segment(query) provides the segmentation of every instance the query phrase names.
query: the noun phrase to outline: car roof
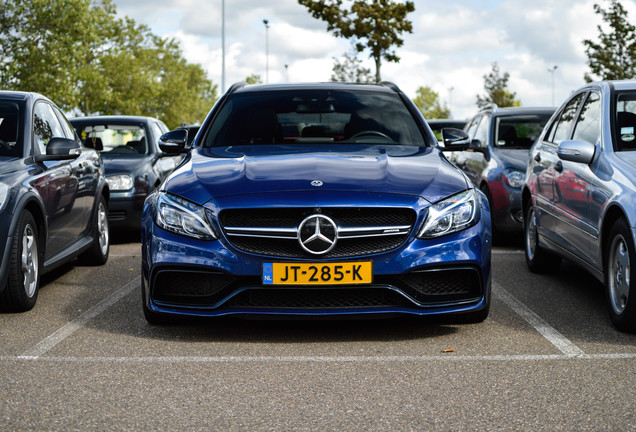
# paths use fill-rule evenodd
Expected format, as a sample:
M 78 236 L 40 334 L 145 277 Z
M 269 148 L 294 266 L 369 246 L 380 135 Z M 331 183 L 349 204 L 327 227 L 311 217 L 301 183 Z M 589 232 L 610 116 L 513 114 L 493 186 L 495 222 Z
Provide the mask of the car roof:
M 0 90 L 0 98 L 5 99 L 22 100 L 22 101 L 30 99 L 34 100 L 39 99 L 49 100 L 48 98 L 41 94 L 34 92 L 30 92 L 7 90 Z
M 340 90 L 344 91 L 355 90 L 376 91 L 388 93 L 400 92 L 398 88 L 395 84 L 388 82 L 384 82 L 377 84 L 349 83 L 326 82 L 324 83 L 304 83 L 282 84 L 265 84 L 243 85 L 245 83 L 237 83 L 234 92 L 239 93 L 245 93 L 271 91 L 309 90 Z
M 493 116 L 523 115 L 524 114 L 552 114 L 556 109 L 556 107 L 506 107 L 504 108 L 498 108 L 492 111 Z
M 150 121 L 154 121 L 159 120 L 153 117 L 145 116 L 112 115 L 106 115 L 102 116 L 92 116 L 78 117 L 68 118 L 72 123 L 76 122 L 78 123 L 83 122 L 87 123 L 98 122 L 102 123 L 105 122 L 113 123 L 117 122 L 122 123 L 144 123 Z

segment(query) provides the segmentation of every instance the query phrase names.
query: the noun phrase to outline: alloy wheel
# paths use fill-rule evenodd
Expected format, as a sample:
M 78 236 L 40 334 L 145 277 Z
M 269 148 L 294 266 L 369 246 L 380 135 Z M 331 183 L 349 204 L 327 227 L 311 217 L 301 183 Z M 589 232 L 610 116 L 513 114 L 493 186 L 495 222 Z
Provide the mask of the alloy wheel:
M 630 260 L 629 251 L 625 239 L 620 234 L 613 238 L 610 250 L 608 265 L 609 278 L 608 283 L 609 294 L 611 306 L 616 314 L 621 314 L 625 309 L 629 295 L 630 281 Z

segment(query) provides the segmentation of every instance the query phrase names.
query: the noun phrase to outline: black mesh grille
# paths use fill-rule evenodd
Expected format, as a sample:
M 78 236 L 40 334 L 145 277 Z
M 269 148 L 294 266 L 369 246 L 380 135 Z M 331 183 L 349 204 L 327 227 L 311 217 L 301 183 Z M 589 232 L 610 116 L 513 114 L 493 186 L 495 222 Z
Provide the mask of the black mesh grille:
M 242 228 L 289 228 L 296 229 L 304 219 L 313 214 L 322 214 L 334 220 L 340 228 L 357 227 L 413 226 L 416 215 L 412 209 L 404 208 L 285 208 L 263 209 L 239 209 L 225 210 L 220 213 L 219 221 L 223 227 Z M 357 256 L 385 252 L 399 247 L 408 237 L 409 232 L 398 235 L 375 237 L 366 237 L 351 239 L 339 239 L 335 248 L 320 258 L 339 258 Z M 312 256 L 303 250 L 296 239 L 278 239 L 254 237 L 244 237 L 227 235 L 227 237 L 232 245 L 240 250 L 260 255 L 289 258 L 297 258 Z
M 109 210 L 108 215 L 108 220 L 111 221 L 122 221 L 126 220 L 127 214 L 125 210 Z
M 477 270 L 470 268 L 466 268 L 458 269 L 455 268 L 430 271 L 424 271 L 414 272 L 399 276 L 399 278 L 386 278 L 380 277 L 376 278 L 376 282 L 382 281 L 395 286 L 420 302 L 425 303 L 429 303 L 475 299 L 481 297 L 482 293 L 480 274 Z
M 213 303 L 218 301 L 218 295 L 236 279 L 234 277 L 221 273 L 206 273 L 183 270 L 176 271 L 168 270 L 162 270 L 157 273 L 154 279 L 153 291 L 152 295 L 155 300 L 162 302 L 185 304 L 194 304 Z
M 226 306 L 231 307 L 286 309 L 342 309 L 402 306 L 407 307 L 413 304 L 394 291 L 379 288 L 363 289 L 358 288 L 320 289 L 304 289 L 258 289 L 243 292 L 231 300 Z

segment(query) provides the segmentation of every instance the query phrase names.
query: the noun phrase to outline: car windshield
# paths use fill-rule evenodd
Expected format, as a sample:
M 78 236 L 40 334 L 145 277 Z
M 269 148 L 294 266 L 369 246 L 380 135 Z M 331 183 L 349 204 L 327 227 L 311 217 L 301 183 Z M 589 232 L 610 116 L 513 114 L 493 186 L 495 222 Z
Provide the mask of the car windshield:
M 424 139 L 414 119 L 398 95 L 371 91 L 353 91 L 318 89 L 284 90 L 255 93 L 249 92 L 233 94 L 219 112 L 204 143 L 204 147 L 279 144 L 301 144 L 305 143 L 326 144 L 332 143 L 357 144 L 425 145 Z
M 494 141 L 496 148 L 515 149 L 529 149 L 541 132 L 543 128 L 552 115 L 550 112 L 545 114 L 535 114 L 508 116 L 497 117 L 496 124 L 496 136 Z
M 23 149 L 19 125 L 22 117 L 21 112 L 20 105 L 13 101 L 6 101 L 0 100 L 0 156 L 9 157 L 21 157 Z
M 103 154 L 114 155 L 124 155 L 129 156 L 144 155 L 149 153 L 148 141 L 146 135 L 144 127 L 140 125 L 97 124 L 75 126 L 76 130 L 82 141 L 85 147 L 93 148 L 99 151 Z
M 617 145 L 616 147 L 618 151 L 631 151 L 636 150 L 636 93 L 632 92 L 617 93 L 617 117 L 615 134 Z

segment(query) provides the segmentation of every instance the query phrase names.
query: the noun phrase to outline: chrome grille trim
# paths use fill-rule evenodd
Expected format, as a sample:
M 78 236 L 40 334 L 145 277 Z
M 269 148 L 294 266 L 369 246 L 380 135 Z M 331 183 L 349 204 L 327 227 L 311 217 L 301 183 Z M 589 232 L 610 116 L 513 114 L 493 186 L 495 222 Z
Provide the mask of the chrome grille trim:
M 360 227 L 337 227 L 337 234 L 339 239 L 346 239 L 403 235 L 408 234 L 411 228 L 408 224 L 399 226 Z M 298 240 L 298 228 L 276 228 L 260 227 L 256 228 L 234 227 L 224 227 L 225 231 L 228 236 L 243 237 L 250 237 Z

